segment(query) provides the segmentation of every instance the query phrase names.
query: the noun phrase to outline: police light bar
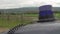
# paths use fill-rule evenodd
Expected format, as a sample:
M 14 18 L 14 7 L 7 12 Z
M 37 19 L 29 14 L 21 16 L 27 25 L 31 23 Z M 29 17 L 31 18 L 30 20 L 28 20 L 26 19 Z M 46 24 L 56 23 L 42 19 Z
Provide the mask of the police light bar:
M 39 9 L 39 21 L 43 22 L 48 21 L 54 21 L 54 17 L 52 9 L 52 6 L 50 5 L 43 5 L 45 6 L 40 6 Z

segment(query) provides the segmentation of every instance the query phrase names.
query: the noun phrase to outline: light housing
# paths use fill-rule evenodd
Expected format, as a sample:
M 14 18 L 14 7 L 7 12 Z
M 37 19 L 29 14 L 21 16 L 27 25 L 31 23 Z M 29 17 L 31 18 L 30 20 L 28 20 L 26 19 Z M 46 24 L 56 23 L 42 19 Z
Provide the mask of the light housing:
M 40 6 L 39 9 L 39 20 L 40 22 L 44 22 L 47 21 L 45 22 L 50 21 L 54 21 L 55 20 L 54 17 L 52 9 L 52 6 L 50 5 L 43 5 L 45 6 Z

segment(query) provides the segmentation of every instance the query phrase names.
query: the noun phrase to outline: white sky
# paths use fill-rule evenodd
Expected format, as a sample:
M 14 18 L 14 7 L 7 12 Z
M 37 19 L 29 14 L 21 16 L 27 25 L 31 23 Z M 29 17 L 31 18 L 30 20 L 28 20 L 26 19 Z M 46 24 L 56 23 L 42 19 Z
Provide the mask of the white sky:
M 8 9 L 13 8 L 26 7 L 33 7 L 45 5 L 52 5 L 54 7 L 60 7 L 60 0 L 0 0 L 0 9 Z

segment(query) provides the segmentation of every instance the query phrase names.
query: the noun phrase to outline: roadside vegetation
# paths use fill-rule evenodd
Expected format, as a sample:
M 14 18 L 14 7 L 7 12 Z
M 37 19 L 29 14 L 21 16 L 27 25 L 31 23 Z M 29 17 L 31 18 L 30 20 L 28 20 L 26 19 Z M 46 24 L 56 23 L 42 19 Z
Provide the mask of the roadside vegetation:
M 0 17 L 0 27 L 8 28 L 12 28 L 17 25 L 20 24 L 28 24 L 38 19 L 38 14 L 37 13 L 33 13 L 23 14 L 15 14 L 11 13 L 13 14 L 1 14 Z M 54 13 L 54 16 L 59 19 L 60 19 L 60 13 Z

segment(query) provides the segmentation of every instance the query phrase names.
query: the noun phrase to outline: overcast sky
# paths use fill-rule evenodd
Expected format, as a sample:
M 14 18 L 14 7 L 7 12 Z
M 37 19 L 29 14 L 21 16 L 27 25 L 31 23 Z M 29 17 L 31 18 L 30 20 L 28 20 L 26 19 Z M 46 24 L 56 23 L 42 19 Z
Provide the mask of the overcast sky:
M 60 0 L 0 0 L 0 9 L 6 9 L 15 8 L 28 7 L 38 7 L 44 5 L 52 5 L 54 7 L 60 7 Z

